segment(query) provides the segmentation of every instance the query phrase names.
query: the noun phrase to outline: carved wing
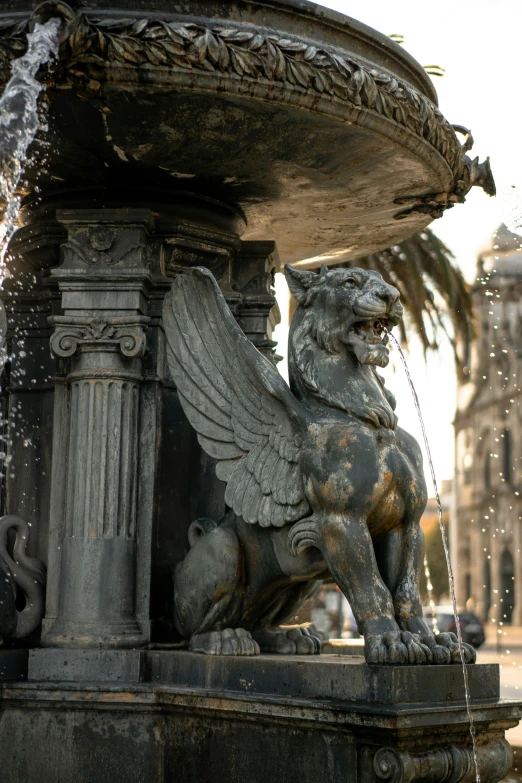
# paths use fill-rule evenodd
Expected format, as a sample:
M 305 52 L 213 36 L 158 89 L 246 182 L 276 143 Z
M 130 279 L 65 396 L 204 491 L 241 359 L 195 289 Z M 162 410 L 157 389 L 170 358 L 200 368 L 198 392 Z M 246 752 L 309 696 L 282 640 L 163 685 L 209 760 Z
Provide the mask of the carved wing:
M 176 278 L 164 304 L 163 320 L 167 341 L 167 358 L 185 414 L 196 431 L 202 448 L 218 461 L 215 474 L 227 484 L 225 498 L 227 504 L 248 523 L 279 527 L 296 521 L 309 514 L 310 508 L 304 494 L 303 480 L 298 462 L 304 413 L 285 382 L 271 363 L 257 351 L 238 326 L 212 274 L 204 268 L 193 268 Z

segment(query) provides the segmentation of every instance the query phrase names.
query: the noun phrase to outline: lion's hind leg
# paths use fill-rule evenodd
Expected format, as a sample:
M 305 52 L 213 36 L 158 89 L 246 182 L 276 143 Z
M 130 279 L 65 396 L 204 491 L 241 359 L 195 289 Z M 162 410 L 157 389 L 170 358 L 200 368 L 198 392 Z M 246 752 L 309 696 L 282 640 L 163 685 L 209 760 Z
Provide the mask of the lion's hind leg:
M 252 635 L 259 644 L 261 651 L 266 653 L 310 655 L 321 653 L 321 640 L 313 631 L 305 627 L 293 626 L 284 627 L 283 623 L 290 621 L 298 610 L 302 603 L 314 593 L 320 585 L 319 581 L 314 579 L 291 585 L 282 592 L 260 620 L 258 626 Z
M 240 627 L 242 604 L 242 552 L 240 542 L 234 530 L 224 524 L 220 526 L 210 520 L 198 520 L 190 525 L 189 534 L 190 550 L 176 572 L 174 586 L 174 618 L 177 629 L 183 636 L 190 638 L 190 650 L 213 655 L 259 655 L 259 647 L 248 631 Z

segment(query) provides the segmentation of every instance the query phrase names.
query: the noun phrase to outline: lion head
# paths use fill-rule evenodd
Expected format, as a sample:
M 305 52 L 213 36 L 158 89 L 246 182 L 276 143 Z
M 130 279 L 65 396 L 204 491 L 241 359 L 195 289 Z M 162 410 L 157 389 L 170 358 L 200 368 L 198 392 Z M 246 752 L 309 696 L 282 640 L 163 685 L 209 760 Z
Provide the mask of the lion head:
M 398 291 L 390 285 L 376 272 L 357 268 L 328 270 L 324 265 L 319 273 L 295 270 L 287 265 L 285 271 L 289 287 L 300 304 L 291 324 L 289 340 L 289 367 L 291 388 L 298 399 L 306 402 L 310 397 L 322 404 L 342 410 L 377 427 L 396 428 L 395 397 L 384 387 L 384 380 L 376 373 L 376 367 L 385 367 L 389 362 L 388 332 L 399 320 L 403 313 Z
M 361 364 L 383 367 L 387 366 L 389 359 L 387 332 L 397 324 L 403 313 L 398 290 L 385 282 L 378 272 L 358 268 L 336 269 L 330 270 L 323 265 L 319 273 L 297 270 L 286 264 L 285 273 L 290 290 L 302 307 L 308 310 L 307 320 L 313 336 L 319 346 L 331 353 L 340 353 L 345 348 L 353 352 Z

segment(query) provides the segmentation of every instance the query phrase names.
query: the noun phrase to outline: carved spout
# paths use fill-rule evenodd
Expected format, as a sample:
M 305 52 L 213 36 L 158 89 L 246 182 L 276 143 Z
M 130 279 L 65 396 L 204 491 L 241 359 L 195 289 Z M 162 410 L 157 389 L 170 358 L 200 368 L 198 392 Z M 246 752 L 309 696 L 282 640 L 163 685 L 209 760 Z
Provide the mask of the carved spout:
M 62 23 L 60 31 L 59 42 L 61 43 L 69 37 L 71 33 L 77 16 L 67 3 L 57 0 L 47 0 L 36 7 L 30 18 L 30 30 L 34 29 L 34 24 L 44 24 L 51 19 L 56 18 L 60 19 Z

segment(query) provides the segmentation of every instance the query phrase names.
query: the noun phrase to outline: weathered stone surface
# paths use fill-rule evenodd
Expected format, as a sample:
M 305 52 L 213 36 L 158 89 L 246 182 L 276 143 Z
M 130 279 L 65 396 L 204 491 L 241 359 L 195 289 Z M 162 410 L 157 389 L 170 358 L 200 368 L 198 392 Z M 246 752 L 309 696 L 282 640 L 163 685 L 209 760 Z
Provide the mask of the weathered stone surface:
M 317 699 L 323 701 L 382 703 L 389 705 L 463 702 L 464 698 L 463 676 L 460 668 L 452 665 L 444 666 L 375 667 L 365 665 L 363 657 L 325 654 L 320 656 L 291 656 L 263 655 L 252 657 L 203 656 L 187 651 L 178 652 L 146 651 L 145 656 L 145 680 L 153 682 L 166 682 L 190 688 L 206 688 L 215 692 L 222 690 L 254 694 L 276 694 L 282 697 Z M 468 667 L 471 698 L 475 701 L 499 699 L 499 671 L 496 663 Z
M 462 670 L 454 665 L 436 667 L 372 667 L 365 664 L 362 656 L 326 654 L 319 656 L 292 656 L 262 655 L 253 657 L 237 656 L 203 656 L 189 651 L 119 650 L 30 650 L 29 681 L 98 682 L 150 682 L 211 691 L 257 695 L 276 695 L 280 697 L 351 703 L 379 703 L 394 708 L 400 704 L 461 703 L 465 700 Z M 471 698 L 474 702 L 499 699 L 499 668 L 495 663 L 467 668 Z
M 6 783 L 64 783 L 165 783 L 174 780 L 184 783 L 232 783 L 241 777 L 253 783 L 300 783 L 311 780 L 345 783 L 354 780 L 366 783 L 388 780 L 398 783 L 458 781 L 473 776 L 467 718 L 463 702 L 452 702 L 443 710 L 440 704 L 373 704 L 255 694 L 168 685 L 119 685 L 37 684 L 4 685 L 0 691 L 0 746 L 2 750 L 2 780 Z M 519 720 L 520 705 L 484 700 L 473 705 L 483 780 L 493 783 L 501 779 L 509 767 L 512 753 L 501 738 L 503 730 Z M 30 753 L 26 751 L 27 735 L 32 739 Z M 402 672 L 422 671 L 404 668 Z
M 64 441 L 53 454 L 55 464 L 65 468 L 53 488 L 54 495 L 60 497 L 61 513 L 53 521 L 52 544 L 59 543 L 48 555 L 53 567 L 43 640 L 45 645 L 71 647 L 134 647 L 148 640 L 137 618 L 137 573 L 139 392 L 142 380 L 141 359 L 145 350 L 145 334 L 149 318 L 144 313 L 151 274 L 146 262 L 146 251 L 153 220 L 149 210 L 62 210 L 57 217 L 67 230 L 67 239 L 62 248 L 63 264 L 52 272 L 61 292 L 64 314 L 51 317 L 55 329 L 50 341 L 53 354 L 66 362 L 65 399 L 56 398 L 55 423 L 64 420 Z
M 113 682 L 136 683 L 143 681 L 144 653 L 138 650 L 88 650 L 34 649 L 29 651 L 28 672 L 29 681 L 44 682 L 52 681 L 65 682 Z

